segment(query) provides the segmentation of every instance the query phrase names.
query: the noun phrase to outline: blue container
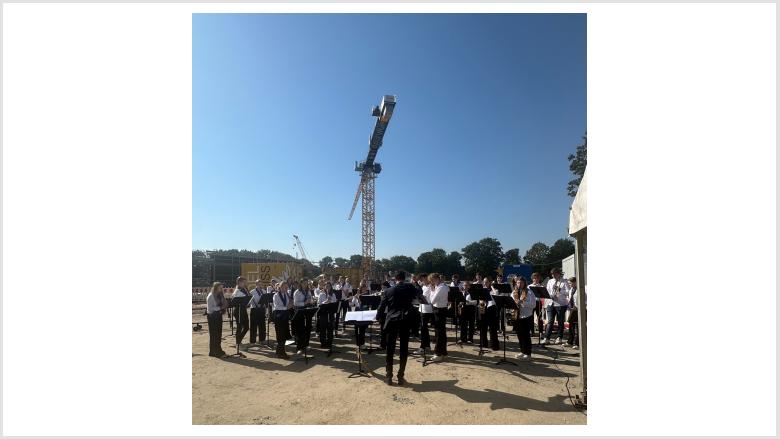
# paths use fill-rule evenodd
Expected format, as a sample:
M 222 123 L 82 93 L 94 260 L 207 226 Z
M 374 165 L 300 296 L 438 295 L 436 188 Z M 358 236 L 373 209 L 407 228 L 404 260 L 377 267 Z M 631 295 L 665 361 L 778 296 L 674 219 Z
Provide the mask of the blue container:
M 514 265 L 502 264 L 502 274 L 500 277 L 502 282 L 506 282 L 508 276 L 513 274 L 517 276 L 522 276 L 526 279 L 529 284 L 531 283 L 531 275 L 533 272 L 533 266 L 529 264 L 520 264 Z

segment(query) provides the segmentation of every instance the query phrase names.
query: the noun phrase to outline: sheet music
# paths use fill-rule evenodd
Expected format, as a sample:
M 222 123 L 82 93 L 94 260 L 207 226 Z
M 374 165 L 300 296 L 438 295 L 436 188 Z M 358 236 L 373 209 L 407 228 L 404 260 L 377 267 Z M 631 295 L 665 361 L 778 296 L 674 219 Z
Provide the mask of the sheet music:
M 367 310 L 365 311 L 351 311 L 346 313 L 345 321 L 372 321 L 376 320 L 377 310 Z

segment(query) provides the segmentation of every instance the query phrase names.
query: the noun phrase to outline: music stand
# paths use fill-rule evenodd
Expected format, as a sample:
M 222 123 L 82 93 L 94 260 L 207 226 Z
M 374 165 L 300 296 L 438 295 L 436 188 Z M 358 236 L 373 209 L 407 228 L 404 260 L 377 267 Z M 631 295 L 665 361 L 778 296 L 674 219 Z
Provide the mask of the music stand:
M 370 286 L 370 291 L 374 292 L 378 292 L 381 291 L 381 284 L 377 283 L 371 283 Z
M 486 302 L 491 300 L 489 291 L 482 286 L 477 284 L 472 284 L 469 290 L 469 293 L 471 297 L 471 300 L 482 300 Z M 483 348 L 482 344 L 482 340 L 483 336 L 487 342 L 488 335 L 486 329 L 480 328 L 480 336 L 478 356 L 482 356 L 486 352 Z M 479 304 L 477 304 L 476 308 L 477 315 L 479 315 Z
M 457 315 L 458 303 L 465 302 L 465 298 L 462 291 L 457 287 L 449 287 L 448 297 L 448 301 L 454 304 L 453 307 L 454 312 L 453 316 L 453 320 L 455 324 L 455 342 L 448 344 L 448 346 L 456 345 L 462 347 L 460 339 L 459 328 L 459 324 L 460 320 Z
M 365 294 L 360 296 L 361 307 L 366 308 L 369 310 L 376 310 L 381 302 L 381 297 L 377 295 L 367 295 Z M 369 342 L 369 347 L 367 353 L 372 355 L 373 351 L 373 321 L 371 321 L 368 326 L 369 336 L 368 334 Z
M 370 325 L 376 317 L 376 312 L 350 311 L 345 317 L 345 324 L 350 323 L 354 324 L 356 327 L 355 331 L 357 335 L 357 325 Z M 362 367 L 363 363 L 362 354 L 360 350 L 360 346 L 357 345 L 357 337 L 356 340 L 356 353 L 358 366 L 358 370 L 347 377 L 352 378 L 363 376 L 364 377 L 371 377 Z
M 237 297 L 232 297 L 230 300 L 231 309 L 234 309 L 236 307 L 242 307 L 244 308 L 248 306 L 251 296 L 247 296 Z M 246 357 L 240 351 L 240 347 L 238 342 L 236 339 L 236 354 L 230 356 L 235 356 L 243 358 Z M 231 335 L 233 335 L 232 326 L 232 318 L 231 321 Z M 236 318 L 237 323 L 241 315 L 239 314 Z
M 541 299 L 551 299 L 548 292 L 546 288 L 542 286 L 529 286 L 528 289 L 531 290 L 538 300 Z M 537 346 L 542 346 L 546 348 L 546 346 L 542 345 L 541 341 L 543 337 L 543 333 L 545 332 L 543 327 L 539 327 L 539 336 Z M 540 313 L 544 313 L 545 307 L 540 305 Z
M 422 348 L 423 357 L 422 362 L 422 367 L 426 367 L 429 363 L 427 357 L 427 348 L 423 347 Z M 423 305 L 430 305 L 430 303 L 422 294 L 418 294 L 417 298 L 420 303 L 421 310 Z M 422 341 L 422 327 L 424 323 L 425 317 L 425 313 L 420 312 L 421 319 L 420 328 L 421 333 L 420 335 Z M 429 341 L 430 343 L 430 337 L 428 337 Z
M 493 287 L 497 290 L 498 294 L 502 295 L 507 296 L 511 295 L 511 285 L 504 283 L 493 283 Z M 498 306 L 498 313 L 502 316 L 500 320 L 500 328 L 503 335 L 506 331 L 506 323 L 504 318 L 503 318 L 505 314 L 505 310 L 503 306 Z
M 299 308 L 295 309 L 293 316 L 294 319 L 298 313 L 302 313 L 302 317 L 304 320 L 304 331 L 306 331 L 305 322 L 314 315 L 314 314 L 319 308 L 315 306 L 305 306 L 307 307 Z M 303 359 L 307 365 L 308 363 L 308 356 L 307 354 L 308 342 L 307 345 L 303 347 L 304 356 Z M 297 358 L 296 361 L 301 359 L 302 358 Z M 299 337 L 303 337 L 303 335 L 299 335 Z M 309 337 L 310 335 L 310 328 L 309 331 Z
M 319 314 L 318 318 L 319 320 L 322 316 L 326 316 L 326 321 L 332 325 L 331 316 L 333 315 L 337 315 L 340 308 L 340 301 L 329 303 L 319 306 L 318 314 Z M 327 357 L 334 353 L 340 353 L 340 351 L 333 351 L 333 344 L 334 338 L 335 337 L 331 336 L 329 341 Z M 320 328 L 321 332 L 323 330 L 327 331 L 326 332 L 325 340 L 329 340 L 327 335 L 329 330 L 326 326 L 325 328 Z
M 270 341 L 270 317 L 274 311 L 272 311 L 273 297 L 274 293 L 269 293 L 261 293 L 260 298 L 259 304 L 266 309 L 271 309 L 270 313 L 266 312 L 267 327 L 266 336 L 266 345 L 269 349 L 273 347 Z
M 517 309 L 517 306 L 512 297 L 503 295 L 492 295 L 493 299 L 497 305 L 503 308 L 513 309 Z M 499 365 L 504 363 L 508 364 L 517 365 L 516 363 L 506 360 L 506 344 L 507 336 L 506 331 L 504 331 L 503 338 L 503 358 L 494 364 Z M 505 312 L 502 312 L 502 320 L 505 320 L 506 314 Z

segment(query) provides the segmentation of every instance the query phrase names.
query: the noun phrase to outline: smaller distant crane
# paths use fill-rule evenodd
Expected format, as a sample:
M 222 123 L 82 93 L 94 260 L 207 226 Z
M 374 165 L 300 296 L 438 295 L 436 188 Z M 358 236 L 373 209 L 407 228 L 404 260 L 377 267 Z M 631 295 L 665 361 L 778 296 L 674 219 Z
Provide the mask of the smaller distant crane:
M 301 255 L 302 259 L 309 260 L 302 243 L 297 235 L 293 235 L 294 238 L 296 243 L 295 246 L 297 246 L 301 253 Z

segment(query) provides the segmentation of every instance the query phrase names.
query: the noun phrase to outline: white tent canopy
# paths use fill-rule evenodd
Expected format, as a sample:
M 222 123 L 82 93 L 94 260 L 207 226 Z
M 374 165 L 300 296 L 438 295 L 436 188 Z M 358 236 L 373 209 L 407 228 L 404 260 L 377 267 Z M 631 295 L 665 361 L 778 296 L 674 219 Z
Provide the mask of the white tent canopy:
M 569 227 L 569 234 L 573 235 L 587 227 L 587 171 L 586 169 L 582 179 L 570 210 Z

